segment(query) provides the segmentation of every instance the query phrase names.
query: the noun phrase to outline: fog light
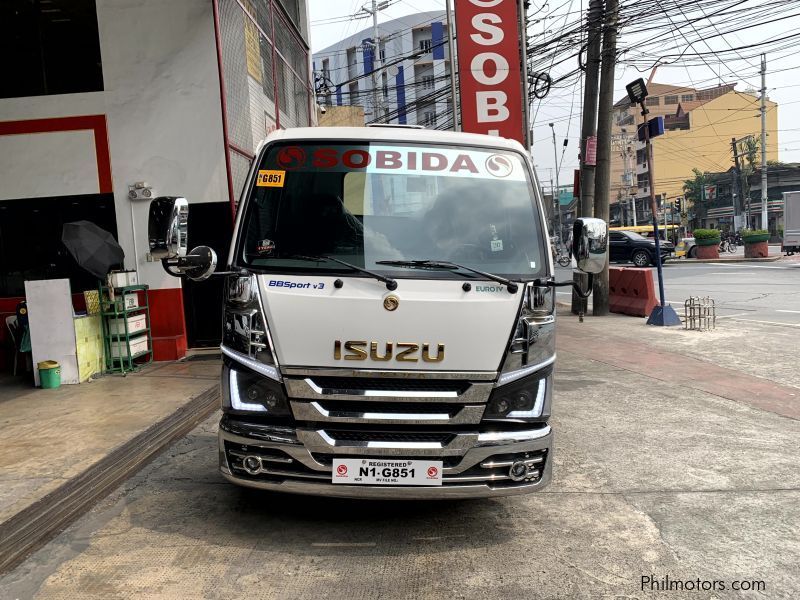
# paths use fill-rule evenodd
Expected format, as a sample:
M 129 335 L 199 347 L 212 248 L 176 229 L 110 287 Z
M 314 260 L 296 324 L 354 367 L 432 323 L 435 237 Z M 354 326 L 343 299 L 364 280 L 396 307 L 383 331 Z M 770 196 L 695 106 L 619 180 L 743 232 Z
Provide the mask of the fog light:
M 528 465 L 523 461 L 519 460 L 514 462 L 511 466 L 509 470 L 509 477 L 514 481 L 521 481 L 525 479 L 528 473 Z
M 246 471 L 251 475 L 255 475 L 259 473 L 261 469 L 261 462 L 259 457 L 250 455 L 243 459 L 243 466 Z

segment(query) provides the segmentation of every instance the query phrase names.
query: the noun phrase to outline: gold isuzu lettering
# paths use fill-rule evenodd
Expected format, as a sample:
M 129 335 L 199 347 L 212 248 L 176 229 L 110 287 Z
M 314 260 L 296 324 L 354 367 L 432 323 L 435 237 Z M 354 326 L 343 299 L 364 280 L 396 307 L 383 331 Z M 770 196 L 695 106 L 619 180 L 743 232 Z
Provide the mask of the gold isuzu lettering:
M 420 344 L 407 342 L 400 342 L 396 343 L 388 342 L 384 343 L 381 351 L 380 343 L 376 341 L 369 342 L 361 340 L 351 341 L 334 340 L 334 360 L 365 360 L 369 359 L 383 362 L 390 361 L 394 355 L 395 360 L 402 362 L 419 362 L 421 349 L 421 361 L 426 362 L 442 362 L 445 355 L 445 344 L 436 344 L 436 356 L 431 355 L 431 344 L 427 343 Z M 398 352 L 394 354 L 395 347 Z

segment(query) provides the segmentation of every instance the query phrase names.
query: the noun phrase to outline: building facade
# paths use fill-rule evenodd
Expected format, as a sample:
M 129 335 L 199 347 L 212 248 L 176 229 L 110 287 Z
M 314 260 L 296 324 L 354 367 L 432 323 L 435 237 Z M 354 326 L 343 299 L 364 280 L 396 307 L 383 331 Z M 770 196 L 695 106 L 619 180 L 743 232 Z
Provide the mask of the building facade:
M 614 104 L 612 132 L 613 139 L 611 203 L 616 202 L 618 215 L 632 214 L 634 203 L 638 220 L 645 221 L 651 218 L 649 197 L 648 168 L 653 167 L 656 194 L 660 203 L 671 204 L 675 198 L 682 196 L 684 181 L 693 177 L 693 169 L 711 172 L 724 171 L 733 164 L 732 138 L 740 139 L 750 136 L 760 140 L 760 100 L 756 94 L 736 92 L 735 83 L 700 89 L 649 82 L 646 104 L 649 111 L 648 118 L 663 117 L 665 133 L 652 139 L 653 153 L 653 165 L 648 165 L 645 144 L 637 138 L 638 127 L 642 120 L 639 106 L 631 106 L 627 97 Z M 778 160 L 777 104 L 767 100 L 767 160 Z
M 445 11 L 430 11 L 402 17 L 380 24 L 378 28 L 378 53 L 376 58 L 373 28 L 367 28 L 312 55 L 319 104 L 331 106 L 357 105 L 364 108 L 366 123 L 375 122 L 402 124 L 417 124 L 440 129 L 452 128 L 452 110 L 450 102 L 450 53 L 448 41 L 446 15 Z
M 705 174 L 705 197 L 694 202 L 691 210 L 696 226 L 723 229 L 736 229 L 733 214 L 742 215 L 744 226 L 754 229 L 768 229 L 774 240 L 780 239 L 784 224 L 784 213 L 783 196 L 785 192 L 800 191 L 800 163 L 782 164 L 778 163 L 767 167 L 768 224 L 762 223 L 761 215 L 761 170 L 757 169 L 747 178 L 746 182 L 738 181 L 735 168 L 725 172 Z M 738 196 L 743 185 L 750 189 L 741 202 Z
M 138 270 L 140 281 L 150 286 L 153 349 L 156 360 L 183 357 L 188 345 L 213 345 L 219 341 L 221 281 L 202 287 L 167 276 L 158 262 L 150 262 L 147 245 L 148 202 L 135 189 L 153 195 L 185 196 L 190 201 L 190 247 L 207 243 L 225 258 L 232 229 L 232 215 L 257 143 L 273 128 L 312 124 L 315 119 L 310 73 L 307 12 L 304 0 L 53 0 L 48 3 L 8 0 L 0 8 L 4 58 L 12 69 L 0 82 L 0 256 L 0 318 L 12 313 L 24 294 L 24 280 L 70 278 L 74 293 L 98 285 L 71 260 L 60 243 L 62 223 L 86 218 L 113 233 L 125 252 L 125 268 Z

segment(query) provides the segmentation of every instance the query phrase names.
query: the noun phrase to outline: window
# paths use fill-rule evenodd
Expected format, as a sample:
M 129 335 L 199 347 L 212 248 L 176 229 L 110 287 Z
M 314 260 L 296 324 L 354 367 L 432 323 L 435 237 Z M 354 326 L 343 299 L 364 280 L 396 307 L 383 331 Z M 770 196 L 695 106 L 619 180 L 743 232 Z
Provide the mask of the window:
M 637 164 L 646 164 L 647 160 L 647 153 L 646 148 L 641 148 L 643 149 L 638 149 L 636 153 Z
M 620 126 L 633 125 L 634 123 L 634 116 L 629 114 L 628 115 L 624 115 L 619 118 L 618 117 L 617 124 Z
M 681 95 L 681 101 L 684 102 L 690 102 L 694 101 L 694 95 L 692 94 L 685 94 Z
M 421 77 L 422 89 L 426 90 L 433 89 L 434 85 L 434 75 L 424 75 Z
M 449 278 L 460 282 L 465 275 L 460 272 L 394 267 L 378 263 L 387 260 L 449 259 L 476 269 L 527 280 L 539 277 L 545 270 L 543 228 L 531 199 L 534 193 L 521 157 L 517 153 L 460 146 L 457 150 L 433 144 L 374 144 L 308 144 L 291 141 L 291 146 L 301 146 L 292 169 L 287 171 L 283 188 L 251 186 L 243 219 L 245 233 L 237 249 L 236 263 L 275 273 L 288 272 L 327 275 L 338 273 L 360 276 L 335 261 L 298 259 L 296 255 L 329 256 L 397 278 Z M 413 157 L 417 165 L 428 152 L 443 158 L 442 170 L 410 171 L 398 167 Z M 260 169 L 279 169 L 279 153 L 287 146 L 272 146 L 261 160 Z M 487 159 L 500 157 L 510 172 L 501 179 L 487 171 Z M 326 167 L 313 167 L 316 156 L 326 157 Z M 271 240 L 270 249 L 264 250 L 262 240 Z M 396 166 L 381 168 L 382 163 Z M 452 170 L 456 164 L 465 168 Z
M 427 110 L 423 112 L 422 125 L 429 128 L 435 128 L 436 124 L 437 116 L 435 110 Z
M 667 95 L 664 97 L 665 103 L 664 101 L 665 105 L 674 105 L 678 104 L 678 95 Z
M 50 2 L 32 2 L 28 0 L 3 0 L 0 4 L 0 53 L 3 63 L 3 74 L 0 80 L 0 98 L 7 98 L 100 91 L 104 90 L 95 0 L 77 0 Z
M 349 84 L 349 105 L 360 105 L 360 100 L 359 95 L 358 84 L 357 82 L 353 82 Z
M 423 52 L 427 53 L 431 52 L 432 40 L 430 39 L 424 39 L 420 40 L 420 50 Z
M 387 71 L 383 71 L 381 75 L 382 80 L 381 84 L 383 99 L 387 101 L 389 93 L 388 88 L 388 76 L 386 72 Z
M 656 106 L 660 104 L 660 98 L 656 96 L 657 97 L 647 97 L 645 103 L 648 106 Z
M 646 190 L 649 184 L 648 179 L 648 173 L 641 173 L 637 175 L 637 187 L 642 188 Z
M 330 79 L 330 59 L 326 58 L 322 60 L 322 73 L 324 78 L 326 79 Z

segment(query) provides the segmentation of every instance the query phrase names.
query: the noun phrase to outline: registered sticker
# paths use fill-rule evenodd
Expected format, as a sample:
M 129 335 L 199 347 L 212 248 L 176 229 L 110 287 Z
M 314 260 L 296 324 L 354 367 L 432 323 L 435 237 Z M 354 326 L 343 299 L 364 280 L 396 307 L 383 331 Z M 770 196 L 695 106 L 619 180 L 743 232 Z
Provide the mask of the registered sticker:
M 491 243 L 491 250 L 492 252 L 496 252 L 503 251 L 503 241 L 498 239 L 499 240 L 492 240 Z
M 259 170 L 257 176 L 257 187 L 283 187 L 285 180 L 285 171 L 281 170 Z
M 333 461 L 332 484 L 378 485 L 435 486 L 442 486 L 442 473 L 443 465 L 442 461 L 420 460 L 353 459 L 335 458 Z

